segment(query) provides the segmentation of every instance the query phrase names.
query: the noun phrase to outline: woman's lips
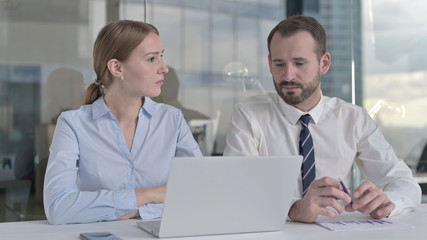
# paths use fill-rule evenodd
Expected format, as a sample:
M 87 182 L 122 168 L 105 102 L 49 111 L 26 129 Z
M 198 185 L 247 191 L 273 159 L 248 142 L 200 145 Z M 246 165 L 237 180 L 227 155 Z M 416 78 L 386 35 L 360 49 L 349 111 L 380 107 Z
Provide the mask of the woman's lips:
M 161 85 L 163 85 L 163 82 L 165 81 L 161 80 L 159 81 L 157 81 L 156 84 Z

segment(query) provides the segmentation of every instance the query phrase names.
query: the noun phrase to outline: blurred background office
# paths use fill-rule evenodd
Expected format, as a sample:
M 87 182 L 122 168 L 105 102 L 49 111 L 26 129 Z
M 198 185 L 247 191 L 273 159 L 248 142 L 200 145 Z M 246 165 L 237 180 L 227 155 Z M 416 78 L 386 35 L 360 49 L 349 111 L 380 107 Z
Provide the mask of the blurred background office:
M 106 0 L 0 0 L 0 222 L 45 219 L 42 204 L 42 187 L 49 146 L 57 117 L 61 111 L 78 108 L 82 103 L 85 88 L 95 77 L 92 67 L 92 46 L 98 32 L 106 23 L 121 19 L 146 21 L 155 25 L 159 30 L 165 52 L 165 61 L 175 71 L 167 76 L 163 93 L 155 100 L 168 103 L 182 109 L 195 137 L 205 155 L 221 155 L 225 144 L 225 136 L 235 103 L 250 96 L 274 90 L 268 66 L 266 40 L 268 33 L 276 24 L 287 16 L 300 13 L 314 17 L 322 23 L 328 33 L 328 49 L 332 55 L 332 68 L 323 78 L 322 89 L 325 95 L 336 96 L 366 108 L 377 122 L 399 157 L 408 163 L 427 194 L 425 187 L 427 164 L 427 55 L 427 15 L 427 2 L 423 0 L 402 1 L 392 0 Z M 353 184 L 363 177 L 355 167 Z

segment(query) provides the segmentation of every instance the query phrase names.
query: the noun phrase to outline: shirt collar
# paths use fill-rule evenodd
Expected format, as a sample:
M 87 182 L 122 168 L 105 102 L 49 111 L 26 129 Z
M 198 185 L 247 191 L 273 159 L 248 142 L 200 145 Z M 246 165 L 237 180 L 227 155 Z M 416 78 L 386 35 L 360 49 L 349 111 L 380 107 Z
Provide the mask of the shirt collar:
M 111 112 L 108 108 L 105 103 L 104 96 L 100 96 L 92 105 L 93 119 L 95 119 L 105 115 L 105 114 L 109 114 L 110 117 L 112 117 L 112 113 Z M 139 112 L 139 116 L 140 118 L 143 113 L 144 112 L 150 117 L 152 116 L 155 110 L 155 102 L 148 97 L 145 97 L 144 105 L 142 107 Z
M 295 125 L 297 124 L 299 119 L 302 115 L 309 114 L 311 117 L 315 125 L 319 120 L 321 116 L 323 110 L 324 104 L 324 99 L 323 94 L 321 94 L 321 98 L 318 104 L 312 109 L 308 112 L 304 112 L 291 105 L 290 105 L 283 101 L 283 99 L 278 95 L 277 99 L 277 103 L 282 113 L 291 123 Z
M 139 116 L 141 116 L 142 112 L 142 110 L 150 117 L 154 114 L 155 110 L 155 104 L 156 104 L 151 98 L 147 97 L 145 97 L 145 100 L 143 105 L 139 113 Z
M 94 119 L 98 118 L 106 114 L 110 113 L 111 116 L 111 113 L 107 106 L 106 105 L 104 100 L 104 96 L 102 96 L 95 100 L 95 101 L 92 105 L 93 120 Z

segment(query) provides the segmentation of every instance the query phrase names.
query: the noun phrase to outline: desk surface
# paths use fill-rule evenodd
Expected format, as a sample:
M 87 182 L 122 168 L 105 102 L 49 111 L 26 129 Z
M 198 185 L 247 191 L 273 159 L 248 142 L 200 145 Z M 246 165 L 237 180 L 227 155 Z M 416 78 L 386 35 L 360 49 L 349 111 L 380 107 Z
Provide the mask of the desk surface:
M 175 238 L 180 240 L 195 239 L 202 239 L 241 240 L 262 239 L 266 240 L 273 239 L 314 239 L 319 240 L 326 239 L 331 240 L 338 239 L 336 240 L 388 239 L 386 240 L 395 239 L 426 239 L 427 233 L 427 204 L 423 204 L 416 212 L 410 213 L 400 216 L 392 217 L 397 221 L 406 223 L 416 226 L 412 229 L 398 230 L 366 231 L 336 232 L 330 231 L 315 224 L 307 224 L 292 222 L 287 222 L 282 231 L 274 232 L 209 236 L 204 237 L 182 238 Z M 83 232 L 98 232 L 105 231 L 113 233 L 123 239 L 157 239 L 135 226 L 138 220 L 127 220 L 123 221 L 106 222 L 85 224 L 51 225 L 45 221 L 14 222 L 6 223 L 0 223 L 0 233 L 1 239 L 79 239 L 79 234 Z M 357 213 L 355 217 L 361 217 Z
M 422 172 L 424 173 L 416 173 L 414 174 L 414 178 L 418 183 L 422 184 L 427 183 L 427 172 Z

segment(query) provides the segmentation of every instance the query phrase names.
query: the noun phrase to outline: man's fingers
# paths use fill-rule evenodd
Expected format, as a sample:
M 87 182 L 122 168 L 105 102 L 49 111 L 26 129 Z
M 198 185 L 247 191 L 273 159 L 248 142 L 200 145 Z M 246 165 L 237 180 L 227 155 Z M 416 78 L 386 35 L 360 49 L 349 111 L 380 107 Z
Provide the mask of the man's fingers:
M 373 184 L 373 183 L 368 180 L 363 183 L 356 188 L 353 193 L 353 196 L 357 198 L 361 197 L 364 193 L 371 191 L 373 191 L 378 188 Z
M 343 191 L 341 185 L 338 180 L 329 177 L 326 177 L 319 179 L 312 182 L 308 190 L 307 195 L 315 195 L 321 197 L 333 197 L 336 199 L 342 200 L 348 203 L 351 201 L 351 197 L 346 193 Z
M 314 187 L 327 187 L 332 186 L 330 187 L 340 188 L 341 185 L 340 184 L 338 180 L 330 177 L 323 177 L 323 178 L 313 181 L 312 184 L 314 184 Z
M 331 218 L 335 218 L 337 217 L 337 213 L 334 211 L 330 209 L 326 208 L 319 208 L 317 216 L 318 215 L 323 215 Z
M 363 213 L 365 214 L 369 214 L 378 208 L 384 203 L 386 202 L 385 196 L 378 195 L 371 200 L 372 201 L 363 201 L 367 203 L 359 206 L 361 206 L 358 210 Z
M 332 208 L 339 214 L 341 214 L 343 211 L 344 210 L 343 207 L 335 198 L 331 197 L 323 197 L 322 199 L 321 197 L 320 207 L 323 209 L 327 209 L 327 207 L 331 207 Z M 330 210 L 329 208 L 328 210 Z
M 379 219 L 387 217 L 393 210 L 395 208 L 395 204 L 391 202 L 389 202 L 381 206 L 377 209 L 372 212 L 371 213 L 370 215 L 374 218 Z
M 353 205 L 351 207 L 353 210 L 357 210 L 365 214 L 369 214 L 375 218 L 380 218 L 388 216 L 395 207 L 394 203 L 392 203 L 388 197 L 384 193 L 382 189 L 377 187 L 370 181 L 366 181 L 359 186 L 353 193 L 356 198 Z M 350 208 L 350 207 L 346 207 L 346 209 Z

